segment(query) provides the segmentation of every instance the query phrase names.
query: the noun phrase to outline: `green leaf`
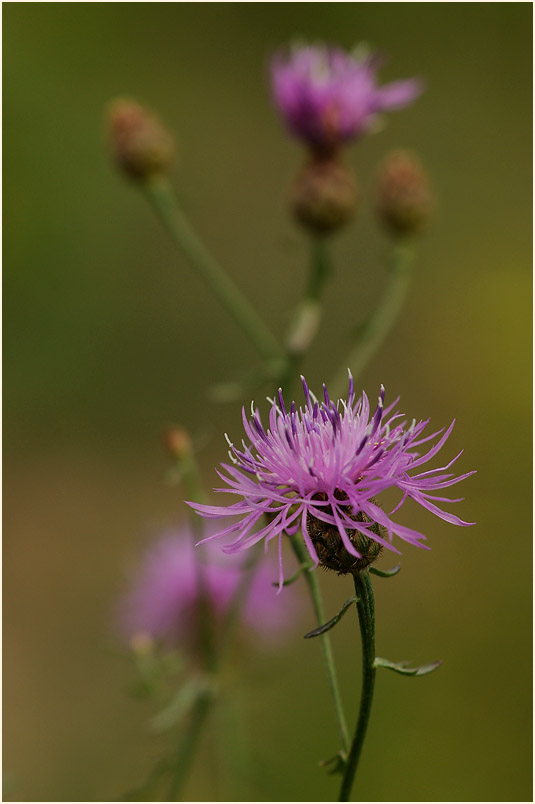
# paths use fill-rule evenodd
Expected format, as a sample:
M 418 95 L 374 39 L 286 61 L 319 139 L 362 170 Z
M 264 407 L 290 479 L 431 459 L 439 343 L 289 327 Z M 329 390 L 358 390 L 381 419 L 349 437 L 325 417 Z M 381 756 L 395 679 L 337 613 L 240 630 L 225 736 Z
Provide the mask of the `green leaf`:
M 282 586 L 285 587 L 290 585 L 296 581 L 304 572 L 310 569 L 314 566 L 312 563 L 302 563 L 293 575 L 288 579 L 283 581 Z M 280 582 L 276 581 L 271 584 L 275 587 L 279 587 L 279 583 Z
M 340 750 L 335 756 L 327 760 L 323 760 L 319 762 L 319 767 L 324 767 L 333 766 L 327 771 L 329 775 L 344 774 L 347 763 L 347 756 L 344 751 Z
M 339 612 L 330 620 L 328 622 L 309 632 L 303 637 L 306 639 L 316 637 L 332 629 L 340 620 L 345 613 L 352 605 L 358 601 L 358 597 L 352 597 L 345 602 Z
M 152 731 L 161 732 L 171 729 L 187 715 L 200 696 L 205 694 L 212 687 L 206 678 L 193 678 L 181 687 L 176 694 L 171 700 L 167 707 L 150 720 L 150 727 Z
M 434 671 L 442 664 L 442 660 L 438 660 L 432 663 L 413 668 L 409 667 L 407 662 L 401 662 L 395 663 L 379 657 L 376 657 L 374 661 L 374 667 L 378 668 L 381 667 L 388 669 L 403 675 L 412 676 L 419 676 L 426 675 Z
M 401 565 L 395 565 L 392 569 L 388 570 L 381 570 L 372 566 L 369 567 L 369 572 L 379 577 L 388 578 L 392 577 L 398 574 L 401 569 Z

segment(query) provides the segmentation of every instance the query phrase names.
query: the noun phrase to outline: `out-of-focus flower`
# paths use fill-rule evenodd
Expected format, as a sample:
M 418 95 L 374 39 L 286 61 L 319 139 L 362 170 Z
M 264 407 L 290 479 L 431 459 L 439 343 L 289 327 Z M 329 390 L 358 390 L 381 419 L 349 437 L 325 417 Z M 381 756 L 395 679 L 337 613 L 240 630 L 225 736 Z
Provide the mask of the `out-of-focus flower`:
M 132 178 L 143 181 L 167 173 L 174 158 L 174 142 L 172 136 L 159 119 L 149 110 L 135 101 L 128 99 L 118 99 L 109 104 L 107 122 L 109 143 L 112 155 L 119 168 Z
M 433 200 L 427 175 L 417 157 L 409 152 L 400 150 L 389 154 L 380 169 L 377 184 L 377 212 L 383 224 L 393 235 L 404 236 L 418 233 L 425 227 L 433 208 Z
M 242 621 L 254 635 L 263 640 L 277 641 L 282 634 L 294 625 L 299 608 L 294 589 L 285 589 L 281 596 L 273 585 L 277 575 L 277 567 L 273 561 L 265 559 L 249 571 L 244 565 L 244 557 L 224 557 L 219 550 L 209 545 L 203 550 L 195 549 L 192 534 L 185 528 L 179 531 L 166 532 L 149 547 L 137 573 L 133 578 L 129 589 L 119 603 L 118 614 L 120 632 L 130 644 L 148 638 L 172 648 L 194 643 L 198 630 L 201 608 L 207 597 L 213 616 L 220 621 L 227 612 L 245 572 L 252 572 L 241 615 Z
M 343 572 L 357 572 L 377 557 L 376 545 L 400 553 L 392 543 L 393 533 L 414 546 L 425 547 L 425 535 L 391 520 L 391 516 L 409 498 L 447 522 L 459 525 L 471 525 L 439 507 L 436 502 L 455 502 L 435 493 L 459 482 L 473 472 L 456 477 L 449 470 L 461 453 L 443 466 L 421 472 L 420 468 L 434 457 L 446 442 L 453 427 L 423 436 L 428 421 L 413 421 L 407 426 L 401 413 L 391 413 L 396 401 L 384 410 L 384 391 L 382 387 L 377 407 L 372 416 L 366 394 L 356 401 L 351 374 L 347 401 L 332 402 L 324 385 L 322 402 L 314 397 L 302 377 L 306 405 L 298 410 L 293 402 L 288 411 L 280 390 L 270 409 L 268 430 L 264 429 L 258 409 L 252 409 L 251 420 L 243 410 L 243 422 L 249 445 L 244 441 L 241 449 L 229 442 L 232 465 L 222 464 L 227 474 L 219 473 L 227 487 L 215 490 L 236 495 L 239 501 L 226 507 L 188 503 L 202 515 L 209 518 L 240 516 L 240 520 L 209 537 L 213 539 L 237 533 L 237 539 L 222 548 L 226 553 L 243 550 L 262 540 L 279 539 L 279 578 L 282 585 L 283 573 L 280 546 L 283 533 L 301 532 L 312 561 Z M 388 515 L 375 500 L 380 493 L 393 488 L 401 492 L 401 500 Z M 421 453 L 419 447 L 442 435 L 427 452 Z M 268 517 L 268 524 L 255 531 L 262 517 Z
M 272 92 L 277 106 L 290 131 L 310 145 L 315 151 L 332 152 L 342 144 L 366 133 L 374 122 L 378 113 L 401 108 L 411 103 L 422 92 L 422 85 L 418 78 L 394 82 L 381 87 L 377 86 L 377 74 L 381 61 L 376 54 L 358 57 L 340 49 L 318 45 L 314 46 L 296 46 L 285 52 L 277 53 L 271 63 Z

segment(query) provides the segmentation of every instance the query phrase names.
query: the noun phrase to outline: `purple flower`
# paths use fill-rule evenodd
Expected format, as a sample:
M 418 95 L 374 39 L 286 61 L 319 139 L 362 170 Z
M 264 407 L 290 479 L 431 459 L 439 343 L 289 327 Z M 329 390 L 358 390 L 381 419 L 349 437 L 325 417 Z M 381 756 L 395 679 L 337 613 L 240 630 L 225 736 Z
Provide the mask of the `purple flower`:
M 191 532 L 185 530 L 164 533 L 147 551 L 141 566 L 125 596 L 120 600 L 118 614 L 120 632 L 127 641 L 140 636 L 149 637 L 170 647 L 195 643 L 202 592 L 201 580 L 215 616 L 221 620 L 227 612 L 243 576 L 243 557 L 223 557 L 221 551 L 210 546 L 205 551 L 195 550 Z M 293 589 L 286 590 L 283 600 L 278 596 L 273 584 L 276 579 L 276 565 L 269 560 L 251 570 L 253 574 L 242 612 L 242 622 L 261 639 L 275 640 L 295 622 L 295 615 L 299 610 Z
M 376 54 L 358 58 L 339 49 L 320 46 L 306 46 L 292 48 L 288 54 L 278 53 L 273 59 L 271 65 L 272 90 L 275 102 L 290 131 L 317 150 L 331 152 L 343 143 L 366 133 L 379 112 L 400 108 L 409 104 L 422 92 L 422 83 L 416 79 L 400 81 L 378 87 L 376 83 L 380 60 Z
M 236 552 L 247 548 L 262 540 L 279 539 L 279 582 L 283 577 L 281 547 L 283 533 L 295 533 L 300 529 L 310 556 L 315 565 L 319 563 L 316 532 L 323 527 L 330 539 L 334 533 L 340 545 L 355 562 L 363 557 L 357 546 L 362 542 L 400 552 L 392 543 L 393 533 L 414 546 L 425 547 L 425 535 L 390 519 L 409 497 L 440 518 L 457 525 L 470 524 L 443 510 L 436 503 L 460 501 L 436 496 L 436 492 L 459 482 L 474 472 L 455 477 L 449 470 L 461 453 L 442 467 L 421 471 L 421 467 L 437 454 L 450 435 L 454 422 L 446 429 L 423 436 L 428 420 L 406 424 L 401 413 L 391 413 L 396 401 L 385 410 L 383 387 L 373 416 L 366 395 L 356 401 L 352 378 L 350 374 L 348 399 L 334 404 L 323 385 L 324 401 L 318 402 L 302 377 L 306 406 L 297 410 L 294 402 L 287 411 L 280 389 L 271 407 L 268 430 L 264 429 L 258 409 L 253 408 L 250 421 L 243 410 L 243 424 L 250 443 L 243 441 L 241 449 L 230 443 L 229 455 L 234 465 L 222 464 L 227 474 L 218 473 L 228 486 L 215 491 L 235 494 L 239 501 L 226 507 L 188 503 L 202 515 L 209 518 L 240 516 L 240 520 L 207 538 L 213 539 L 237 532 L 237 539 L 223 547 L 224 552 Z M 388 515 L 375 500 L 380 493 L 393 488 L 399 490 L 402 498 Z M 439 437 L 428 451 L 421 454 L 418 447 Z M 257 526 L 265 515 L 268 521 L 257 531 Z

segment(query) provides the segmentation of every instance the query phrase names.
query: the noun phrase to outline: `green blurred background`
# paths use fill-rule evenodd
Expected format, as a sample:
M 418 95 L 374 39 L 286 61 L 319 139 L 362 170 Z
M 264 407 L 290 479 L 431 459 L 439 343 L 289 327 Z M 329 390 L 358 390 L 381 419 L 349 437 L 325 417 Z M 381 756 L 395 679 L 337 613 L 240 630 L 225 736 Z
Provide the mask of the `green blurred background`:
M 390 582 L 377 580 L 378 654 L 394 659 L 446 660 L 437 675 L 417 680 L 382 673 L 355 796 L 359 800 L 531 800 L 531 5 L 523 3 L 111 4 L 5 4 L 4 8 L 4 458 L 4 772 L 12 800 L 108 800 L 142 780 L 163 748 L 145 727 L 149 709 L 127 697 L 132 668 L 114 644 L 110 619 L 127 567 L 152 533 L 183 518 L 182 489 L 165 485 L 160 432 L 171 421 L 183 424 L 205 441 L 203 471 L 207 484 L 215 484 L 214 465 L 227 454 L 222 432 L 241 436 L 239 404 L 213 407 L 208 390 L 254 364 L 257 356 L 160 228 L 141 196 L 114 171 L 104 149 L 103 110 L 109 99 L 126 93 L 156 109 L 180 139 L 180 157 L 174 175 L 184 206 L 205 239 L 275 331 L 283 331 L 304 284 L 308 243 L 286 214 L 286 185 L 303 158 L 300 146 L 286 137 L 270 104 L 265 63 L 273 49 L 297 35 L 351 46 L 362 39 L 390 55 L 382 80 L 423 75 L 428 89 L 413 108 L 391 115 L 385 130 L 353 147 L 347 155 L 360 177 L 360 217 L 332 244 L 337 274 L 327 292 L 325 324 L 303 369 L 313 387 L 330 376 L 345 356 L 347 330 L 375 303 L 384 285 L 387 246 L 370 209 L 374 172 L 387 149 L 402 146 L 417 150 L 431 174 L 439 206 L 421 247 L 412 292 L 403 318 L 361 381 L 373 398 L 381 381 L 410 417 L 429 417 L 437 427 L 458 419 L 446 453 L 466 449 L 458 469 L 479 471 L 462 486 L 466 501 L 454 509 L 478 527 L 459 530 L 415 509 L 410 524 L 427 532 L 432 552 L 405 549 L 402 574 Z M 276 654 L 255 652 L 243 668 L 242 688 L 255 772 L 252 800 L 333 800 L 338 783 L 316 766 L 338 747 L 318 644 L 302 641 L 300 630 L 291 644 Z M 212 729 L 205 736 L 185 797 L 191 800 L 234 799 L 235 791 L 225 783 Z M 355 713 L 360 676 L 356 625 L 348 615 L 333 634 L 348 712 Z M 349 581 L 323 575 L 329 613 L 351 594 Z

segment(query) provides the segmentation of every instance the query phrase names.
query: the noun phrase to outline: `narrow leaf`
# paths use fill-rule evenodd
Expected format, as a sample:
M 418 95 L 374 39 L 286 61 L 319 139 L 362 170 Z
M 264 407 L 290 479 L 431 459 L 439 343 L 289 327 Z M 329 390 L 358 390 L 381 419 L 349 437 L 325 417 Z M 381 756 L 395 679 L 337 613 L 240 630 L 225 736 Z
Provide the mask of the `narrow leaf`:
M 398 574 L 401 569 L 401 565 L 395 565 L 392 569 L 388 570 L 381 570 L 372 566 L 369 567 L 369 572 L 379 577 L 388 578 L 392 577 Z
M 296 571 L 291 577 L 286 580 L 284 580 L 282 586 L 285 587 L 290 585 L 296 581 L 304 572 L 310 569 L 314 566 L 312 563 L 302 563 Z M 275 587 L 279 587 L 279 582 L 277 581 L 271 584 Z
M 205 679 L 194 678 L 184 685 L 171 700 L 167 707 L 150 720 L 150 725 L 151 729 L 156 732 L 163 732 L 175 726 L 183 717 L 187 715 L 200 695 L 207 691 L 207 683 Z
M 333 628 L 340 620 L 345 613 L 352 605 L 358 601 L 358 597 L 352 597 L 345 602 L 339 612 L 330 620 L 326 623 L 307 633 L 304 637 L 306 639 L 319 636 Z
M 347 756 L 344 751 L 340 750 L 335 756 L 327 760 L 323 760 L 319 762 L 319 766 L 329 768 L 327 772 L 329 775 L 344 774 L 347 763 Z
M 420 676 L 428 674 L 434 671 L 442 664 L 442 660 L 438 660 L 432 663 L 412 668 L 408 666 L 409 662 L 401 662 L 395 663 L 379 657 L 376 657 L 374 663 L 374 668 L 382 667 L 393 671 L 403 675 L 412 676 Z

